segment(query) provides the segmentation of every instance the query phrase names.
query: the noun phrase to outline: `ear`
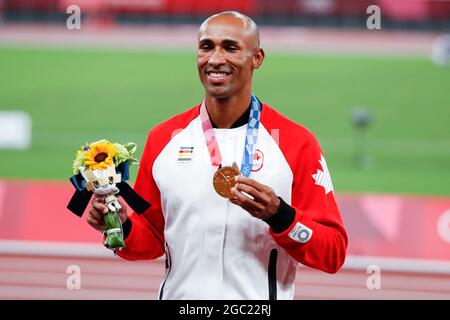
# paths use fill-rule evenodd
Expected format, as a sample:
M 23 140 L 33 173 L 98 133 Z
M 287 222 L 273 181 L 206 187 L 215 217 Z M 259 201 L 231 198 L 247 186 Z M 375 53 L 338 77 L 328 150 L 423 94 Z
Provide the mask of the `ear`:
M 86 182 L 86 189 L 89 191 L 91 191 L 95 189 L 92 182 L 97 179 L 94 173 L 90 169 L 88 170 L 83 169 L 85 168 L 80 167 L 80 172 Z
M 262 64 L 264 60 L 265 56 L 265 53 L 263 49 L 262 48 L 258 48 L 253 57 L 253 67 L 254 69 L 258 69 Z
M 93 171 L 89 169 L 84 172 L 87 178 L 86 181 L 91 182 L 98 179 L 97 178 L 97 177 Z

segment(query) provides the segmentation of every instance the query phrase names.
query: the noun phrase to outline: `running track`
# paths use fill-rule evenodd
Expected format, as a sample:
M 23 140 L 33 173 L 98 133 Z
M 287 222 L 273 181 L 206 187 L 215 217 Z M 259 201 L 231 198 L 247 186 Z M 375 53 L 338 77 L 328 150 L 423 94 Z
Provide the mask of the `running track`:
M 162 260 L 131 262 L 113 257 L 89 257 L 13 254 L 0 254 L 0 299 L 137 299 L 141 300 L 150 299 L 157 299 L 159 286 L 164 276 L 164 264 Z M 450 299 L 450 274 L 414 273 L 387 271 L 381 271 L 381 288 L 369 290 L 365 284 L 370 275 L 364 270 L 344 268 L 335 275 L 331 275 L 301 266 L 297 274 L 295 299 Z M 80 267 L 81 280 L 81 289 L 67 289 L 66 282 L 70 275 L 66 272 L 69 265 L 76 265 Z

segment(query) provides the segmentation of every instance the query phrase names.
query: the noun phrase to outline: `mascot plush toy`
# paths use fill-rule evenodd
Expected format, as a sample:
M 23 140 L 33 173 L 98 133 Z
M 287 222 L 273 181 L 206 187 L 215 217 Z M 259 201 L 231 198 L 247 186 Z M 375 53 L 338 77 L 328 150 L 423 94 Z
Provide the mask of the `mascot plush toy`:
M 81 217 L 87 206 L 91 198 L 93 193 L 105 196 L 105 203 L 108 209 L 108 213 L 104 215 L 104 219 L 106 228 L 103 233 L 103 242 L 106 247 L 115 251 L 125 247 L 122 226 L 118 213 L 122 207 L 117 200 L 118 195 L 122 196 L 125 200 L 136 213 L 142 213 L 150 207 L 150 204 L 137 194 L 126 182 L 129 178 L 129 165 L 139 163 L 132 156 L 136 150 L 136 144 L 130 143 L 123 145 L 116 143 L 111 143 L 106 140 L 101 140 L 86 145 L 79 150 L 73 164 L 73 175 L 70 179 L 76 190 L 67 207 L 71 211 L 75 214 Z

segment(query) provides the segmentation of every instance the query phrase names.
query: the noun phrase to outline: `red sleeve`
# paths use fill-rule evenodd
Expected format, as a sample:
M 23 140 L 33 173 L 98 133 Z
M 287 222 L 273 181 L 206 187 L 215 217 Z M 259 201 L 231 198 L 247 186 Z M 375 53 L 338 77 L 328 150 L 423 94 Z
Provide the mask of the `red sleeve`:
M 338 271 L 345 261 L 346 251 L 348 240 L 345 228 L 336 203 L 329 173 L 322 151 L 317 140 L 312 133 L 299 125 L 287 120 L 280 119 L 281 115 L 270 108 L 266 117 L 271 119 L 272 127 L 280 128 L 279 139 L 279 146 L 291 168 L 293 175 L 291 205 L 295 210 L 294 222 L 282 233 L 275 233 L 271 227 L 270 232 L 277 243 L 286 250 L 289 255 L 304 265 L 330 273 L 334 273 Z M 283 132 L 288 132 L 284 136 Z
M 140 161 L 140 165 L 134 189 L 136 192 L 151 204 L 150 208 L 140 215 L 134 212 L 128 217 L 131 221 L 131 231 L 125 240 L 126 248 L 118 251 L 118 255 L 123 258 L 129 260 L 153 259 L 164 255 L 164 219 L 161 207 L 160 193 L 154 180 L 152 172 L 153 163 L 155 159 L 154 151 L 152 153 L 152 132 L 150 132 Z

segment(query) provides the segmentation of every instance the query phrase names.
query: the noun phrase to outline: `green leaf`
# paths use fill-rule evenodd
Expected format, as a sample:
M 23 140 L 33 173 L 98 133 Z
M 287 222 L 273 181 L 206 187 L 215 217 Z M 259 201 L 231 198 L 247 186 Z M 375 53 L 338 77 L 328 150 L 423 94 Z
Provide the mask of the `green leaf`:
M 128 159 L 127 161 L 129 165 L 135 165 L 139 164 L 139 161 L 137 159 L 131 158 L 132 159 Z
M 136 143 L 130 142 L 125 145 L 125 146 L 128 151 L 130 155 L 135 153 L 137 148 L 137 147 Z

